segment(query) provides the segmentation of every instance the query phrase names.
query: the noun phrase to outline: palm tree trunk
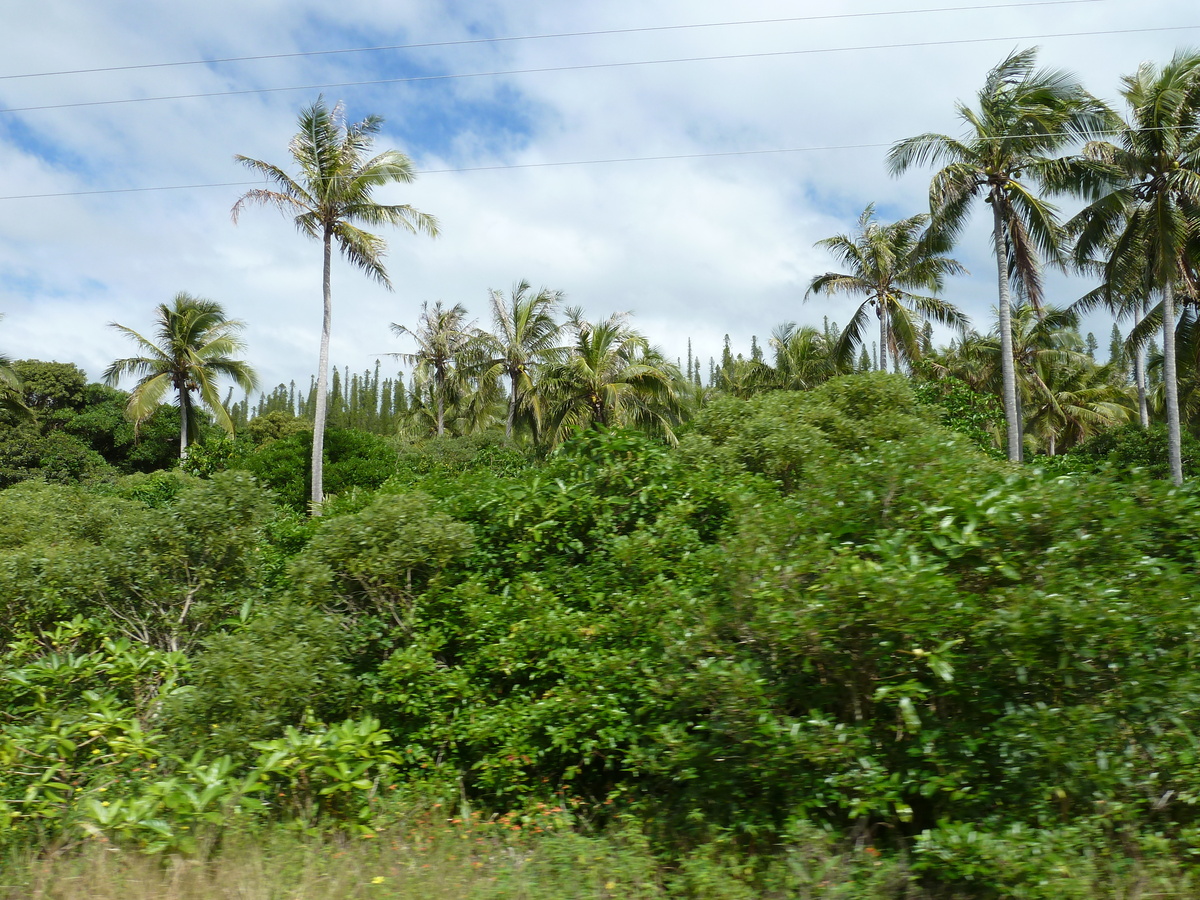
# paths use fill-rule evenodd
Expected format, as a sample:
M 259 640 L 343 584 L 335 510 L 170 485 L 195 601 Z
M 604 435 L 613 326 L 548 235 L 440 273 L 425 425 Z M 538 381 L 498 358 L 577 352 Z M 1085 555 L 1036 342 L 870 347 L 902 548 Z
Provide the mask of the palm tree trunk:
M 1174 294 L 1172 282 L 1168 281 L 1163 288 L 1163 343 L 1164 387 L 1168 432 L 1168 455 L 1172 480 L 1174 484 L 1181 485 L 1183 480 L 1181 453 L 1181 436 L 1177 376 L 1175 338 Z
M 1001 345 L 1002 401 L 1006 422 L 1007 454 L 1009 461 L 1018 462 L 1022 459 L 1021 447 L 1020 420 L 1016 397 L 1016 384 L 1012 334 L 1011 305 L 1007 263 L 1007 246 L 999 197 L 994 197 L 992 202 L 994 222 L 994 242 L 997 259 L 999 296 L 998 303 L 999 328 Z
M 327 415 L 327 391 L 331 321 L 331 253 L 332 231 L 327 225 L 324 232 L 323 292 L 323 319 L 318 366 L 313 431 L 311 473 L 311 515 L 320 516 L 323 499 L 323 454 L 324 434 Z
M 879 299 L 878 312 L 880 323 L 879 360 L 878 358 L 879 371 L 883 372 L 887 372 L 887 363 L 888 329 L 887 314 L 882 299 Z
M 505 434 L 508 441 L 512 441 L 517 401 L 518 379 L 518 375 L 514 373 L 510 373 L 510 396 L 509 400 Z
M 435 381 L 435 386 L 437 395 L 436 410 L 436 435 L 441 438 L 444 434 L 444 422 L 445 410 L 444 387 L 443 379 L 439 377 Z
M 179 391 L 179 406 L 181 418 L 180 437 L 180 460 L 186 460 L 187 456 L 188 434 L 188 403 L 189 397 L 186 391 L 182 387 Z
M 1139 418 L 1142 429 L 1148 428 L 1150 423 L 1148 408 L 1145 356 L 1145 345 L 1139 345 L 1134 352 L 1134 377 L 1138 396 Z M 1144 303 L 1138 300 L 1135 310 L 1136 321 L 1140 323 L 1145 313 Z

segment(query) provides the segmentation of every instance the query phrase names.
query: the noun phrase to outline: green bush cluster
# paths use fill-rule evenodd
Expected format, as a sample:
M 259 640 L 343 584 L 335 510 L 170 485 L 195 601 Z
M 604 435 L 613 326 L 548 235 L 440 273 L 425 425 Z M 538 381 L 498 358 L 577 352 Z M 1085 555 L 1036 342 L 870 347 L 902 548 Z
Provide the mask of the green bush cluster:
M 171 466 L 178 457 L 178 410 L 163 406 L 136 428 L 125 416 L 128 394 L 100 384 L 88 384 L 86 374 L 74 364 L 22 359 L 13 366 L 23 385 L 22 400 L 32 414 L 27 420 L 6 421 L 0 412 L 0 489 L 25 480 L 43 480 L 67 484 L 109 480 L 121 474 L 149 472 Z
M 158 847 L 148 820 L 203 831 L 216 808 L 253 820 L 366 831 L 387 825 L 387 789 L 498 813 L 564 804 L 597 826 L 633 818 L 657 848 L 701 867 L 702 847 L 728 847 L 747 891 L 764 891 L 780 848 L 802 832 L 873 849 L 902 882 L 974 897 L 1063 895 L 1046 867 L 1074 867 L 1090 885 L 1197 853 L 1197 559 L 1200 495 L 1140 476 L 1071 478 L 1010 466 L 976 450 L 969 438 L 942 427 L 901 378 L 877 374 L 835 380 L 816 390 L 710 403 L 675 450 L 625 431 L 587 430 L 538 463 L 496 444 L 388 448 L 389 476 L 331 503 L 321 520 L 306 520 L 244 472 L 132 479 L 104 492 L 25 484 L 0 493 L 0 586 L 6 599 L 7 672 L 11 706 L 24 711 L 4 727 L 2 746 L 17 775 L 0 784 L 14 836 L 78 834 L 80 827 Z M 34 760 L 62 757 L 65 788 L 36 787 Z M 113 659 L 140 655 L 135 677 L 107 675 Z M 105 716 L 116 724 L 94 741 L 85 725 Z M 135 762 L 159 766 L 155 777 L 129 775 Z M 60 691 L 13 687 L 62 678 Z M 78 637 L 53 637 L 73 615 Z M 726 878 L 714 856 L 703 878 Z M 100 785 L 115 799 L 96 807 Z

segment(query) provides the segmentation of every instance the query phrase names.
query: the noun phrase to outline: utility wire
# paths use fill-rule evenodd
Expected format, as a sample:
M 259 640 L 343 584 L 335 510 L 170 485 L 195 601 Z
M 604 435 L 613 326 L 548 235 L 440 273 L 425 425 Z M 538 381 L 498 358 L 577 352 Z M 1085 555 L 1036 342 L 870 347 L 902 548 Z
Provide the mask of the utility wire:
M 560 161 L 533 163 L 501 164 L 466 167 L 422 170 L 414 172 L 414 176 L 488 171 L 528 169 L 693 159 L 857 149 L 884 147 L 890 145 L 878 143 L 792 148 L 780 148 L 702 153 Z M 245 187 L 265 184 L 262 179 L 251 181 L 110 189 L 4 196 L 0 196 L 0 201 L 167 191 L 223 187 Z
M 492 77 L 700 62 L 752 59 L 891 49 L 917 48 L 1003 42 L 1017 42 L 1055 38 L 1104 36 L 1178 31 L 1199 29 L 1200 25 L 1184 25 L 1126 29 L 1101 30 L 998 37 L 989 37 L 810 49 L 605 63 L 598 63 L 473 73 L 442 74 L 293 86 L 93 101 L 21 107 L 0 108 L 0 114 L 100 106 L 287 92 L 321 90 L 333 88 L 428 82 L 458 79 Z
M 473 45 L 579 37 L 617 35 L 695 29 L 882 17 L 952 12 L 998 10 L 1103 2 L 1103 0 L 1041 0 L 1041 2 L 1025 2 L 957 7 L 945 7 L 748 20 L 641 27 L 455 40 L 354 48 L 290 52 L 284 53 L 103 67 L 1 75 L 1 80 L 124 71 L 321 56 Z
M 582 166 L 642 162 L 721 158 L 744 156 L 874 149 L 893 146 L 896 142 L 883 142 L 784 148 L 776 148 L 665 155 L 489 165 L 436 169 L 418 170 L 413 175 L 427 175 Z M 249 181 L 108 189 L 0 196 L 1 201 L 155 192 L 225 187 L 247 187 L 264 185 L 264 179 Z M 1094 136 L 1108 135 L 1117 136 L 1121 131 L 1097 131 Z M 1010 136 L 1023 138 L 1049 136 L 1024 133 Z

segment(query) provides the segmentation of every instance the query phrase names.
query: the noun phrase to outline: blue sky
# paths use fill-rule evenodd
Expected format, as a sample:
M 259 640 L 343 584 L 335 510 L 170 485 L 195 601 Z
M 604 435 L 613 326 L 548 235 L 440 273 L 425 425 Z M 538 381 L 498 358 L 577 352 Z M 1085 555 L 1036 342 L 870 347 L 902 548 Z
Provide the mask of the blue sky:
M 390 321 L 413 325 L 422 301 L 461 302 L 482 317 L 490 288 L 506 289 L 520 279 L 562 290 L 594 318 L 622 309 L 670 355 L 719 355 L 724 333 L 742 353 L 783 321 L 847 320 L 852 300 L 802 302 L 807 282 L 834 264 L 813 242 L 850 229 L 868 202 L 888 219 L 923 210 L 930 172 L 890 179 L 882 162 L 891 142 L 925 131 L 958 132 L 954 101 L 971 99 L 988 69 L 1016 46 L 1041 45 L 1041 63 L 1074 71 L 1095 94 L 1113 98 L 1121 75 L 1200 41 L 1200 14 L 1182 0 L 1109 0 L 1021 5 L 944 0 L 918 5 L 882 0 L 834 2 L 679 0 L 614 0 L 601 4 L 344 0 L 335 6 L 308 0 L 162 4 L 139 0 L 98 4 L 46 0 L 5 10 L 6 52 L 0 75 L 360 47 L 823 15 L 841 18 L 447 46 L 40 77 L 0 78 L 0 108 L 440 75 L 597 65 L 672 58 L 788 54 L 323 89 L 353 120 L 375 112 L 387 119 L 378 146 L 405 150 L 425 174 L 414 185 L 380 194 L 439 217 L 440 239 L 388 233 L 392 294 L 340 263 L 334 270 L 334 364 L 361 371 L 382 354 L 409 349 L 387 332 Z M 247 181 L 235 153 L 284 164 L 297 112 L 318 94 L 309 90 L 0 113 L 0 196 L 81 192 L 73 196 L 0 202 L 0 353 L 77 362 L 94 377 L 130 348 L 108 322 L 148 329 L 153 307 L 182 290 L 216 299 L 247 324 L 246 337 L 265 386 L 306 379 L 315 368 L 320 319 L 320 250 L 271 209 L 249 209 L 235 228 L 228 213 L 243 188 L 233 186 L 118 194 L 82 192 Z M 955 252 L 973 274 L 949 283 L 945 295 L 987 329 L 995 280 L 984 217 L 979 215 Z M 567 161 L 852 146 L 848 149 L 570 166 L 537 166 Z M 1056 277 L 1051 300 L 1070 302 L 1086 286 Z M 1106 347 L 1110 322 L 1088 322 Z M 862 15 L 935 7 L 943 11 L 901 15 Z M 1116 34 L 1044 37 L 1099 30 Z

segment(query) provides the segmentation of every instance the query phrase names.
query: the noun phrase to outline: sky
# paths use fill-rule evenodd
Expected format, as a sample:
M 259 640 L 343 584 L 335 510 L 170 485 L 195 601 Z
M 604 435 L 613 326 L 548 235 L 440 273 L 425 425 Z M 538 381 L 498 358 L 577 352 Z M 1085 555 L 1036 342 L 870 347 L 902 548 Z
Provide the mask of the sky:
M 5 40 L 0 81 L 0 355 L 77 363 L 96 380 L 113 359 L 136 353 L 114 322 L 149 334 L 155 307 L 183 291 L 217 301 L 244 323 L 248 354 L 265 389 L 293 380 L 305 385 L 316 368 L 321 319 L 321 248 L 273 208 L 249 208 L 234 225 L 229 211 L 244 191 L 264 185 L 234 159 L 239 154 L 287 167 L 298 111 L 318 98 L 343 103 L 350 122 L 376 113 L 385 120 L 375 146 L 407 153 L 420 174 L 414 183 L 380 189 L 380 202 L 405 203 L 438 218 L 438 238 L 385 230 L 391 292 L 339 259 L 333 267 L 333 364 L 355 371 L 404 368 L 386 354 L 412 350 L 388 325 L 415 326 L 423 302 L 461 303 L 487 327 L 489 289 L 508 291 L 518 280 L 559 290 L 593 320 L 621 311 L 671 358 L 719 356 L 725 334 L 742 354 L 782 323 L 846 322 L 859 300 L 804 296 L 809 282 L 837 265 L 815 242 L 852 229 L 868 203 L 887 221 L 925 211 L 931 169 L 890 177 L 884 159 L 893 142 L 928 131 L 962 134 L 955 102 L 972 102 L 988 71 L 1014 49 L 1038 46 L 1040 65 L 1071 70 L 1096 95 L 1117 103 L 1121 77 L 1200 43 L 1200 12 L 1189 0 L 920 0 L 740 0 L 611 0 L 576 3 L 518 0 L 245 0 L 0 2 Z M 953 253 L 972 274 L 950 280 L 943 293 L 983 331 L 991 327 L 997 282 L 983 207 Z M 1090 287 L 1079 279 L 1052 277 L 1048 300 L 1066 305 Z M 1100 316 L 1084 323 L 1106 348 L 1112 322 Z

